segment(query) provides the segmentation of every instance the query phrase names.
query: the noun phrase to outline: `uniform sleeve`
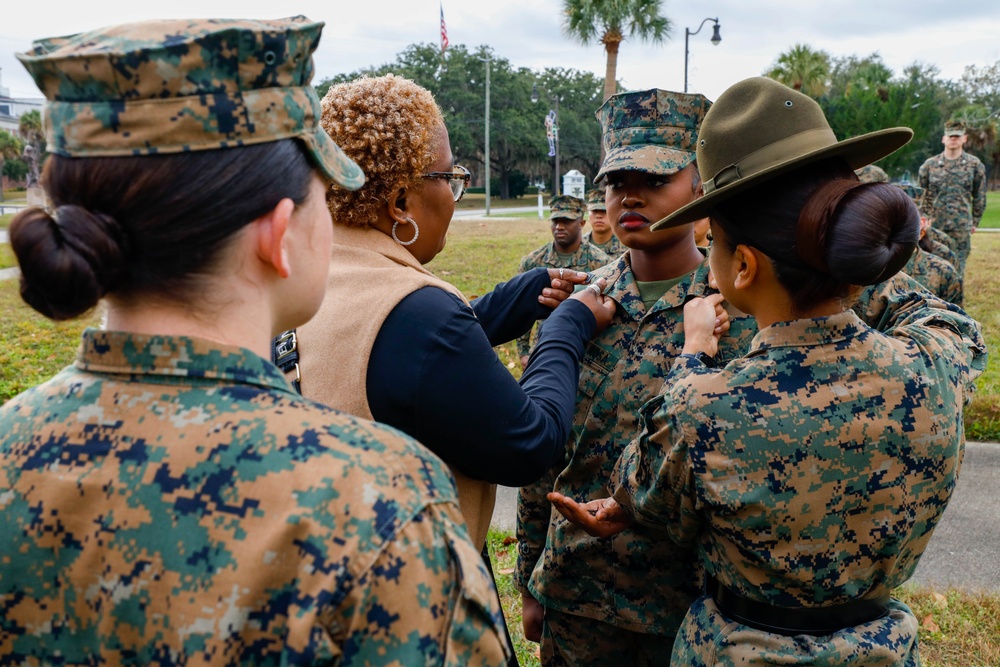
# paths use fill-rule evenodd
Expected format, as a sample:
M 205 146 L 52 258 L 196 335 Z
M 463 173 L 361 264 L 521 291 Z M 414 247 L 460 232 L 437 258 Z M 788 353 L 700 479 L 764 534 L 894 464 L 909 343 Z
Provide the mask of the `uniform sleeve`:
M 330 620 L 331 631 L 343 653 L 340 665 L 346 666 L 388 664 L 409 665 L 430 665 L 499 667 L 506 664 L 511 650 L 506 641 L 495 590 L 478 551 L 471 545 L 455 503 L 439 503 L 431 505 L 398 530 L 368 569 L 360 574 L 347 597 Z
M 972 202 L 973 200 L 972 212 L 973 228 L 978 226 L 985 211 L 987 190 L 986 183 L 986 175 L 985 168 L 981 161 L 977 160 L 973 176 L 972 191 Z
M 518 357 L 528 356 L 531 346 L 532 326 L 529 326 L 526 331 L 517 337 L 516 346 Z M 524 273 L 534 268 L 536 268 L 530 260 L 531 256 L 529 255 L 522 258 L 518 270 L 519 273 Z
M 520 383 L 514 379 L 494 351 L 472 311 L 455 296 L 437 288 L 423 288 L 406 297 L 386 319 L 372 349 L 367 376 L 368 399 L 374 418 L 408 433 L 467 476 L 508 486 L 520 486 L 537 480 L 561 456 L 570 431 L 584 342 L 591 336 L 597 323 L 587 306 L 573 299 L 562 304 L 552 313 Z
M 956 382 L 964 387 L 966 403 L 971 399 L 975 379 L 985 370 L 987 351 L 979 324 L 959 307 L 928 292 L 906 274 L 900 273 L 885 282 L 866 288 L 853 308 L 871 327 L 887 335 L 912 339 L 930 359 L 949 359 L 953 372 L 957 373 Z
M 918 171 L 918 184 L 924 191 L 924 199 L 923 203 L 925 207 L 934 200 L 930 197 L 929 189 L 930 185 L 929 178 L 929 172 L 928 161 L 925 161 L 920 167 Z
M 478 320 L 492 346 L 501 345 L 528 332 L 536 320 L 546 318 L 553 310 L 538 302 L 538 297 L 544 288 L 549 287 L 551 283 L 547 271 L 542 268 L 535 268 L 519 274 L 507 282 L 498 284 L 491 292 L 473 301 L 471 305 Z
M 676 359 L 663 384 L 671 389 L 644 404 L 640 420 L 640 436 L 625 448 L 616 464 L 611 483 L 614 498 L 642 525 L 667 533 L 678 545 L 692 545 L 702 528 L 694 472 L 689 460 L 689 443 L 698 435 L 684 425 L 690 421 L 688 394 L 693 390 L 681 380 L 693 372 L 711 373 L 723 371 L 710 369 L 690 355 L 681 355 Z

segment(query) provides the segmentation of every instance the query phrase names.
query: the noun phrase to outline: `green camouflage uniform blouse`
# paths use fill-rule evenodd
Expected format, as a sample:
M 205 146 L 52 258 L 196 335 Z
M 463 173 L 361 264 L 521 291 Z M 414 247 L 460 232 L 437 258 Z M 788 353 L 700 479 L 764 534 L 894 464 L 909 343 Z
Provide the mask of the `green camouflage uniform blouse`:
M 506 665 L 505 642 L 500 638 L 495 594 L 478 552 L 469 541 L 449 473 L 438 458 L 404 434 L 382 425 L 350 417 L 298 396 L 275 366 L 246 350 L 183 337 L 154 337 L 87 330 L 76 362 L 51 380 L 10 400 L 0 410 L 0 520 L 4 557 L 0 562 L 0 661 L 15 664 L 297 664 Z
M 962 306 L 963 298 L 962 283 L 959 279 L 956 271 L 952 265 L 940 257 L 917 247 L 910 259 L 902 270 L 933 294 L 946 301 Z
M 564 462 L 535 484 L 519 489 L 517 518 L 518 550 L 516 582 L 521 591 L 530 591 L 544 606 L 599 620 L 632 631 L 672 636 L 698 591 L 694 551 L 677 546 L 640 527 L 606 540 L 591 537 L 555 512 L 544 494 L 553 489 L 573 498 L 597 498 L 609 495 L 608 480 L 621 451 L 639 434 L 638 409 L 661 390 L 663 378 L 683 346 L 683 304 L 691 298 L 708 295 L 708 260 L 668 291 L 646 312 L 630 267 L 629 251 L 593 276 L 608 279 L 607 295 L 619 304 L 610 326 L 588 343 L 581 368 L 573 431 Z M 757 329 L 753 318 L 735 312 L 728 338 L 722 340 L 718 357 L 723 362 L 743 355 Z
M 885 594 L 906 581 L 912 574 L 954 487 L 964 447 L 963 411 L 987 357 L 978 324 L 959 309 L 924 292 L 899 291 L 906 281 L 889 284 L 881 334 L 867 326 L 853 312 L 776 324 L 758 333 L 747 356 L 718 369 L 708 369 L 691 355 L 677 359 L 666 379 L 666 392 L 643 407 L 643 436 L 627 448 L 615 470 L 616 497 L 644 524 L 658 526 L 679 544 L 696 545 L 704 568 L 725 585 L 752 599 L 783 607 L 814 607 Z M 823 637 L 783 637 L 732 623 L 718 613 L 714 601 L 703 597 L 690 609 L 674 645 L 673 663 L 687 665 L 742 665 L 802 664 L 819 665 L 916 665 L 916 620 L 903 604 L 894 601 L 888 617 Z
M 977 157 L 964 151 L 957 159 L 946 159 L 943 152 L 923 162 L 918 173 L 918 184 L 924 189 L 923 210 L 933 221 L 933 226 L 946 233 L 951 240 L 949 246 L 958 254 L 958 262 L 955 266 L 960 275 L 964 276 L 965 264 L 971 248 L 971 232 L 978 224 L 985 210 L 986 202 L 986 178 L 985 167 Z
M 599 268 L 609 263 L 612 259 L 599 248 L 583 239 L 578 249 L 569 259 L 563 259 L 555 249 L 553 242 L 548 243 L 522 258 L 519 266 L 518 273 L 523 273 L 535 268 L 562 268 L 585 272 L 589 272 Z M 527 356 L 530 352 L 532 345 L 531 340 L 532 329 L 516 340 L 518 356 Z
M 931 226 L 926 230 L 926 234 L 920 240 L 918 244 L 921 249 L 936 255 L 948 262 L 954 267 L 958 260 L 955 253 L 948 244 L 951 240 L 945 233 Z
M 593 239 L 593 231 L 583 234 L 583 240 L 600 249 L 610 258 L 609 261 L 616 259 L 627 249 L 613 233 L 610 238 L 605 244 L 598 244 Z

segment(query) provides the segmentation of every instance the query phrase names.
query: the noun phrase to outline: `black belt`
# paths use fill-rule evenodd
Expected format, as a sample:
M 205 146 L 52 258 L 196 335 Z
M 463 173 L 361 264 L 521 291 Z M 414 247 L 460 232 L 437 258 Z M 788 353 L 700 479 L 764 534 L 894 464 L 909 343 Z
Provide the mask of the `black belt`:
M 779 607 L 748 598 L 725 586 L 709 575 L 706 585 L 706 592 L 714 599 L 719 611 L 729 619 L 762 631 L 788 636 L 800 635 L 825 636 L 850 627 L 877 620 L 888 614 L 889 594 L 873 599 L 860 599 L 840 604 L 821 607 L 799 607 L 795 608 Z

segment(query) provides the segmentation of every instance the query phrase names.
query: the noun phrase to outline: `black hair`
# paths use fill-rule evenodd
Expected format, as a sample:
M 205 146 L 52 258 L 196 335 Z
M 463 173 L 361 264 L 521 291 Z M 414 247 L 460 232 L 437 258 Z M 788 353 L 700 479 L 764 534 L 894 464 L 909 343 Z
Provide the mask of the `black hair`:
M 247 224 L 274 208 L 285 197 L 300 205 L 307 198 L 314 169 L 298 140 L 289 139 L 236 148 L 150 156 L 71 158 L 54 155 L 48 159 L 42 179 L 53 206 L 52 212 L 36 207 L 20 212 L 11 222 L 9 238 L 21 270 L 21 297 L 37 311 L 54 320 L 71 319 L 91 309 L 108 293 L 126 301 L 152 297 L 178 303 L 197 303 L 205 298 L 201 288 L 204 275 L 210 274 L 232 236 Z
M 838 158 L 802 167 L 787 175 L 752 188 L 721 203 L 712 212 L 712 220 L 722 226 L 729 252 L 740 243 L 758 249 L 772 259 L 777 279 L 791 296 L 793 308 L 800 313 L 808 310 L 813 304 L 835 298 L 847 298 L 856 286 L 874 284 L 886 280 L 903 268 L 913 253 L 919 237 L 920 215 L 912 201 L 899 187 L 884 183 L 860 183 L 848 163 Z

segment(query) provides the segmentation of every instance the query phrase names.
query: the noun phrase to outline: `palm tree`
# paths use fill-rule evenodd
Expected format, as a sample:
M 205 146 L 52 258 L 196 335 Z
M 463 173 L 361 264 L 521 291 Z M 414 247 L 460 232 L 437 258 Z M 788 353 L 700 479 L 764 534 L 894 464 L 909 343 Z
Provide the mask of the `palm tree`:
M 33 152 L 34 158 L 28 160 L 30 172 L 28 179 L 29 188 L 33 185 L 37 186 L 40 176 L 40 167 L 44 159 L 43 149 L 45 145 L 45 138 L 41 115 L 38 110 L 31 110 L 21 115 L 19 119 L 19 133 L 27 148 L 30 146 Z
M 620 44 L 624 39 L 638 36 L 641 40 L 661 44 L 669 34 L 672 26 L 670 20 L 660 13 L 662 0 L 564 0 L 564 14 L 563 31 L 566 36 L 577 40 L 586 47 L 598 40 L 604 45 L 607 57 L 603 101 L 616 93 L 616 81 L 617 59 Z
M 0 201 L 4 200 L 2 187 L 3 181 L 2 173 L 7 159 L 16 159 L 20 157 L 23 148 L 21 142 L 12 134 L 6 130 L 0 129 Z
M 776 62 L 765 75 L 814 98 L 823 95 L 827 90 L 829 85 L 830 65 L 830 57 L 825 51 L 816 51 L 807 45 L 797 44 L 787 52 L 781 54 Z

